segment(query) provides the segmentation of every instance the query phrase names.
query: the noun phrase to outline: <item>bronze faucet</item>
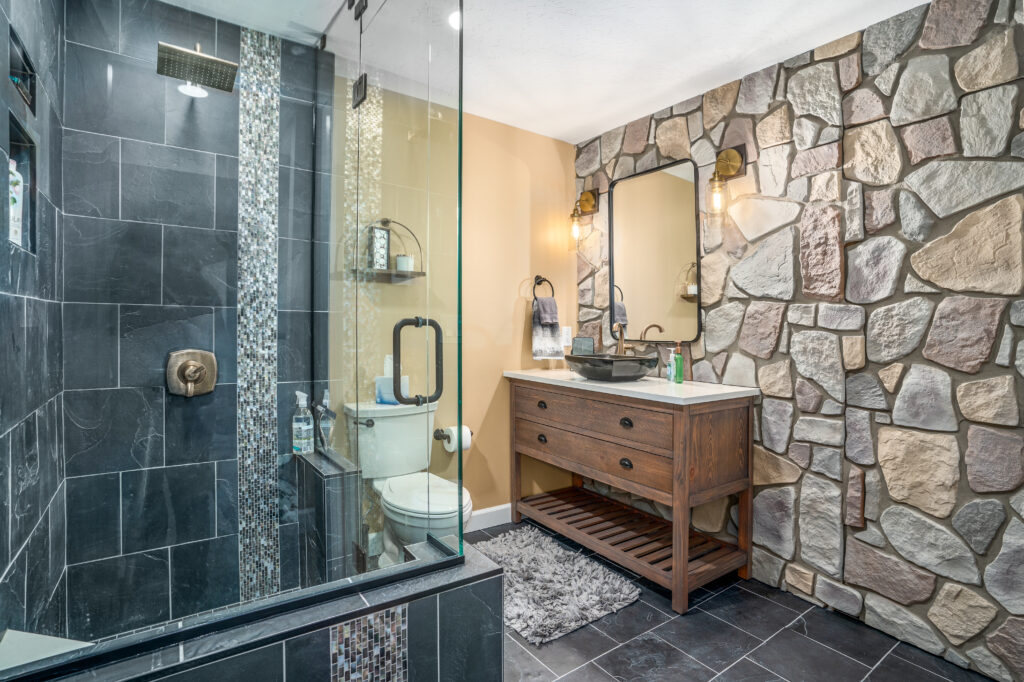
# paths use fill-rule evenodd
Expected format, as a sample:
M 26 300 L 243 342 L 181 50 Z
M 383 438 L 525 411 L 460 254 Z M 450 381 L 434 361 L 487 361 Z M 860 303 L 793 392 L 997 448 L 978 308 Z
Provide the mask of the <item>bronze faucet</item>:
M 660 334 L 665 332 L 664 328 L 660 325 L 656 323 L 653 323 L 645 327 L 640 336 L 640 341 L 646 341 L 646 336 L 648 332 L 651 328 L 656 328 Z
M 626 350 L 633 350 L 634 346 L 631 344 L 625 344 L 625 335 L 626 327 L 621 323 L 615 323 L 612 328 L 613 332 L 617 331 L 617 336 L 616 355 L 625 355 Z

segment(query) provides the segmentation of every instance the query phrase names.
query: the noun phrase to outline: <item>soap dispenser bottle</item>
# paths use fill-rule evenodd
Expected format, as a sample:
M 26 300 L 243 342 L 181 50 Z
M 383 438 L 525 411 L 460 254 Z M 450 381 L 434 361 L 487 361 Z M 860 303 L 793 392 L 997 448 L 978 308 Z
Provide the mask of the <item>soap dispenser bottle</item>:
M 682 353 L 681 344 L 677 343 L 673 357 L 674 373 L 674 383 L 680 384 L 684 382 L 684 365 Z
M 314 450 L 314 436 L 313 418 L 308 406 L 308 396 L 300 391 L 296 391 L 296 409 L 292 421 L 292 442 L 293 454 L 311 454 Z
M 337 416 L 335 412 L 330 409 L 330 401 L 329 390 L 325 389 L 321 403 L 316 406 L 316 420 L 318 431 L 317 438 L 322 450 L 327 453 L 331 446 L 332 436 Z

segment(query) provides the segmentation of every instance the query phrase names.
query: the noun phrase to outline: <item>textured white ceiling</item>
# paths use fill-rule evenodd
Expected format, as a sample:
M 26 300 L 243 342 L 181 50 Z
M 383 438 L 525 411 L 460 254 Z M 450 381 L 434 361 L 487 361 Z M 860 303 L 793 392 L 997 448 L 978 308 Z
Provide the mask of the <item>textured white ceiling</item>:
M 475 114 L 576 144 L 605 131 L 865 27 L 920 4 L 919 0 L 630 0 L 465 0 L 464 108 Z
M 276 35 L 306 44 L 313 44 L 318 40 L 339 8 L 347 0 L 164 0 L 165 2 L 213 17 Z
M 572 143 L 584 141 L 607 130 L 840 37 L 922 3 L 918 0 L 490 0 L 464 0 L 464 108 L 471 113 Z M 434 62 L 449 62 L 453 42 L 439 30 L 454 0 L 389 0 L 378 17 L 382 0 L 371 0 L 369 14 L 378 25 L 416 23 L 403 31 L 379 30 L 375 43 L 373 68 L 392 74 L 409 89 L 422 91 L 432 77 L 431 90 L 448 90 L 453 84 L 450 63 L 422 66 L 428 43 L 434 43 Z M 184 7 L 309 43 L 324 30 L 343 0 L 170 0 Z M 354 57 L 348 10 L 329 32 L 328 49 Z M 420 33 L 413 48 L 404 32 Z

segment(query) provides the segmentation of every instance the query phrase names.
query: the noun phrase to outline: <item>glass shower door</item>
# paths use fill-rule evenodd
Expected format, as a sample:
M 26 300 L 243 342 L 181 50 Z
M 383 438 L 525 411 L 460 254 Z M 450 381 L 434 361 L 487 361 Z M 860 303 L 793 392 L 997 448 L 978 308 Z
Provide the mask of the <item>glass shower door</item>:
M 356 570 L 368 571 L 420 559 L 429 559 L 460 552 L 465 501 L 461 485 L 459 339 L 459 33 L 448 20 L 459 4 L 417 0 L 371 7 L 363 17 L 358 64 L 347 79 L 336 79 L 335 97 L 349 103 L 343 130 L 339 111 L 335 125 L 335 166 L 345 163 L 342 221 L 335 221 L 332 272 L 331 334 L 347 328 L 345 340 L 331 336 L 331 378 L 338 377 L 345 444 L 343 456 L 360 472 L 360 522 Z

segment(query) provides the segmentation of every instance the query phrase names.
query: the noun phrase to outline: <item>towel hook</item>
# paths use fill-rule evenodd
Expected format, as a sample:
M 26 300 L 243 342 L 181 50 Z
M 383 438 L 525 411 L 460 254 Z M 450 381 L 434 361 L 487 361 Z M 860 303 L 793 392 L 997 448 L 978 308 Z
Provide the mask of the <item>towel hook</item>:
M 620 295 L 620 302 L 624 302 L 624 295 L 623 291 L 619 285 L 614 285 L 614 287 L 618 292 Z
M 537 299 L 536 292 L 536 287 L 543 283 L 547 283 L 551 290 L 551 296 L 554 297 L 555 295 L 555 291 L 553 285 L 550 280 L 540 275 L 536 275 L 534 279 L 533 294 L 534 299 Z

